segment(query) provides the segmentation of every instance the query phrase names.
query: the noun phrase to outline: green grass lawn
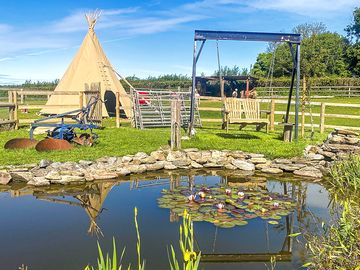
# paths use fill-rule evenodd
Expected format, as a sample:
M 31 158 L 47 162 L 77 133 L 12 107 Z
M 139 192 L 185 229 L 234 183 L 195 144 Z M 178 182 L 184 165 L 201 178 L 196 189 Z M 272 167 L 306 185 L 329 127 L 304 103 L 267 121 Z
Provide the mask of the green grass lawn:
M 160 146 L 167 145 L 170 138 L 170 129 L 166 128 L 139 130 L 130 127 L 128 123 L 123 124 L 121 128 L 114 128 L 109 126 L 114 126 L 114 119 L 109 119 L 105 121 L 105 129 L 96 131 L 100 137 L 97 144 L 92 147 L 87 147 L 75 146 L 73 150 L 63 152 L 59 151 L 44 153 L 36 152 L 36 150 L 5 150 L 2 146 L 10 139 L 17 137 L 28 137 L 28 132 L 26 127 L 16 131 L 0 132 L 0 164 L 4 165 L 11 164 L 21 164 L 38 162 L 42 159 L 49 159 L 55 161 L 77 161 L 81 159 L 88 159 L 93 160 L 100 157 L 107 156 L 122 156 L 128 154 L 133 154 L 140 151 L 149 153 L 152 151 L 157 150 Z M 198 128 L 196 136 L 191 139 L 183 142 L 183 148 L 190 148 L 195 147 L 200 149 L 237 150 L 265 154 L 268 158 L 283 157 L 289 157 L 302 155 L 302 151 L 307 144 L 318 142 L 326 137 L 324 136 L 317 136 L 313 141 L 307 140 L 301 140 L 297 143 L 285 143 L 279 139 L 281 134 L 281 130 L 277 128 L 276 132 L 267 134 L 263 131 L 258 132 L 254 131 L 254 127 L 250 127 L 240 131 L 233 125 L 228 133 L 221 129 L 219 125 L 215 123 L 206 123 L 203 128 Z M 36 139 L 42 139 L 45 135 L 37 135 Z
M 129 123 L 123 123 L 120 129 L 115 128 L 114 118 L 104 119 L 104 129 L 97 131 L 100 138 L 97 144 L 92 147 L 87 147 L 75 146 L 73 150 L 62 152 L 39 153 L 34 150 L 22 150 L 12 151 L 4 150 L 2 146 L 9 140 L 13 138 L 23 137 L 28 138 L 28 125 L 24 125 L 17 131 L 0 132 L 0 164 L 4 165 L 11 164 L 20 164 L 37 162 L 43 159 L 50 159 L 54 161 L 77 161 L 81 159 L 88 159 L 92 160 L 104 156 L 120 156 L 128 154 L 133 154 L 137 152 L 142 151 L 149 153 L 164 145 L 168 145 L 168 141 L 170 138 L 170 128 L 165 128 L 142 130 L 138 130 L 131 128 Z M 322 141 L 330 130 L 320 135 L 316 129 L 314 139 L 310 140 L 310 130 L 306 129 L 305 139 L 301 139 L 296 143 L 284 143 L 280 138 L 282 131 L 282 126 L 277 126 L 275 132 L 267 134 L 263 131 L 259 132 L 255 132 L 255 126 L 250 126 L 240 131 L 237 125 L 231 125 L 228 133 L 221 129 L 221 123 L 212 123 L 204 122 L 202 128 L 198 128 L 196 136 L 187 141 L 183 141 L 183 148 L 195 147 L 200 149 L 237 150 L 265 154 L 268 158 L 301 156 L 305 145 L 316 143 Z M 360 108 L 334 107 L 328 107 L 326 113 L 332 113 L 360 115 Z M 360 126 L 360 120 L 332 118 L 326 118 L 326 124 Z M 323 102 L 354 103 L 360 103 L 360 99 L 350 98 L 337 98 L 335 99 L 324 99 Z M 205 111 L 201 111 L 201 118 L 210 118 L 221 119 L 221 112 Z M 33 119 L 38 118 L 38 110 L 30 110 L 28 114 L 19 112 L 20 119 Z M 206 101 L 202 100 L 200 106 L 203 107 L 210 107 L 221 108 L 222 103 L 218 101 Z M 285 110 L 286 104 L 277 104 L 276 109 L 280 111 Z M 314 107 L 312 112 L 319 113 L 319 107 Z M 276 121 L 281 122 L 281 115 L 276 115 Z M 314 123 L 319 124 L 319 117 L 314 117 Z M 42 139 L 45 135 L 37 135 L 36 139 Z M 310 123 L 310 117 L 306 117 L 306 123 Z M 266 104 L 263 104 L 263 109 L 267 109 Z M 294 121 L 292 117 L 290 121 Z

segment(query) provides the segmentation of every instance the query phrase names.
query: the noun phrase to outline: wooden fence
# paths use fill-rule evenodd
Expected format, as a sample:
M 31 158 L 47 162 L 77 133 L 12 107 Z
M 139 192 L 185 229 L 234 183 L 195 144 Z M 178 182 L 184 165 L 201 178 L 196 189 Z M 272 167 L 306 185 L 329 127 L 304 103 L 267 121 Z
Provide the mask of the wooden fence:
M 19 120 L 18 119 L 18 113 L 17 108 L 18 110 L 18 105 L 16 99 L 15 94 L 11 92 L 8 96 L 8 102 L 1 102 L 0 104 L 0 108 L 7 108 L 8 110 L 7 116 L 8 115 L 7 119 L 0 119 L 0 127 L 2 128 L 7 125 L 11 127 L 9 128 L 13 128 L 18 129 Z
M 326 108 L 331 107 L 335 107 L 360 108 L 360 104 L 344 104 L 340 103 L 320 102 L 311 102 L 311 104 L 307 104 L 306 106 L 316 107 L 320 107 L 320 113 L 314 113 L 306 112 L 305 105 L 306 104 L 300 105 L 299 120 L 300 118 L 301 133 L 304 134 L 304 128 L 313 126 L 314 127 L 319 128 L 320 133 L 323 133 L 326 128 L 339 128 L 356 130 L 360 130 L 360 115 L 340 114 L 332 114 L 326 113 Z M 270 104 L 269 116 L 270 124 L 270 130 L 274 130 L 275 124 L 279 124 L 281 122 L 275 122 L 275 115 L 281 115 L 283 116 L 287 113 L 284 111 L 280 111 L 276 110 L 276 104 L 287 104 L 287 100 L 269 99 L 257 99 L 262 103 Z M 344 125 L 326 125 L 325 122 L 326 118 L 340 118 L 345 120 Z M 315 117 L 319 117 L 320 119 L 318 124 L 305 123 L 305 116 Z M 203 107 L 199 106 L 199 111 L 216 111 L 220 114 L 223 108 Z M 346 119 L 354 119 L 359 120 L 359 124 L 356 126 L 350 126 L 346 125 Z M 204 100 L 221 101 L 221 98 L 217 97 L 208 97 L 202 96 L 201 99 Z M 202 118 L 202 122 L 222 122 L 222 118 L 214 119 L 206 119 Z M 295 115 L 295 112 L 290 112 L 290 115 Z M 295 102 L 290 103 L 294 106 Z
M 99 96 L 100 91 L 96 90 L 87 90 L 83 91 L 39 91 L 8 91 L 9 103 L 0 103 L 0 108 L 7 107 L 9 108 L 9 120 L 0 121 L 0 125 L 14 123 L 17 129 L 19 124 L 27 124 L 31 123 L 37 119 L 19 119 L 18 111 L 27 112 L 30 110 L 40 110 L 46 108 L 64 108 L 68 111 L 70 111 L 82 108 L 87 104 L 92 96 Z M 24 96 L 35 96 L 39 97 L 44 96 L 48 97 L 52 95 L 71 95 L 79 97 L 73 99 L 75 103 L 71 104 L 52 105 L 38 104 L 21 104 L 21 102 L 24 103 Z M 89 117 L 93 121 L 101 125 L 102 121 L 102 105 L 100 101 L 93 109 L 90 113 Z M 117 123 L 121 123 L 119 119 L 120 115 L 121 114 L 117 113 Z M 54 121 L 58 121 L 58 119 L 53 119 L 48 122 Z M 119 103 L 118 99 L 119 97 L 117 94 L 117 103 Z M 119 110 L 119 106 L 116 106 L 117 110 Z M 73 120 L 69 119 L 70 123 Z
M 308 92 L 311 97 L 360 97 L 360 86 L 314 86 L 308 85 Z M 258 87 L 256 88 L 258 96 L 263 98 L 270 97 L 280 97 L 287 96 L 289 92 L 289 87 L 288 86 L 284 87 Z

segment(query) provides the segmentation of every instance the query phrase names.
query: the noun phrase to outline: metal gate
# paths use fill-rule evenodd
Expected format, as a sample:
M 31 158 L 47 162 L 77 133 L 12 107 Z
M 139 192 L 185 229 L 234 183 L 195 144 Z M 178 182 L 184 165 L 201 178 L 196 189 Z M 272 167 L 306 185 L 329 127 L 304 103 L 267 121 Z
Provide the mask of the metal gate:
M 182 127 L 187 127 L 190 121 L 190 113 L 191 93 L 188 89 L 184 90 L 179 89 L 173 90 L 164 90 L 142 89 L 133 89 L 132 93 L 133 111 L 133 125 L 137 128 L 142 129 L 146 128 L 165 127 L 171 127 L 171 101 L 175 99 L 181 99 L 181 123 Z M 196 126 L 201 126 L 201 121 L 199 111 L 197 106 L 198 102 L 196 102 L 195 115 L 195 122 Z

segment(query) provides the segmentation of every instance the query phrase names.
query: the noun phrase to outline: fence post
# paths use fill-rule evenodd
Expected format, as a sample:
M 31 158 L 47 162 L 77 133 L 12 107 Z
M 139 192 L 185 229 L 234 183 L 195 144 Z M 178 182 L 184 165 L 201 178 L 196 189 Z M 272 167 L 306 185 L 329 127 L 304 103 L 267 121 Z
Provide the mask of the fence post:
M 177 149 L 181 149 L 181 101 L 178 99 L 171 101 L 171 148 L 172 150 Z
M 20 91 L 21 91 L 20 98 L 20 104 L 24 104 L 24 94 L 21 92 L 23 92 L 23 88 L 21 88 Z
M 11 108 L 10 106 L 8 110 L 9 114 L 9 120 L 14 120 L 14 109 L 15 109 L 12 105 Z M 15 103 L 13 101 L 13 95 L 12 91 L 8 91 L 7 94 L 8 92 L 8 102 L 11 104 Z
M 349 86 L 348 91 L 348 96 L 350 99 L 351 95 L 351 88 Z
M 323 133 L 325 128 L 324 126 L 325 124 L 325 110 L 326 106 L 325 103 L 321 103 L 320 119 L 320 133 Z
M 116 107 L 115 105 L 116 114 L 115 112 L 116 118 L 116 128 L 119 128 L 120 126 L 120 93 L 118 92 L 116 92 Z
M 274 131 L 275 127 L 274 128 L 275 124 L 274 126 L 275 120 L 275 100 L 273 99 L 271 99 L 270 117 L 270 131 Z
M 79 91 L 79 108 L 82 109 L 84 104 L 84 100 L 83 95 L 84 91 Z
M 18 117 L 18 107 L 17 96 L 17 92 L 15 91 L 13 91 L 13 97 L 14 107 L 13 114 L 13 118 L 15 122 L 15 128 L 17 131 L 18 127 L 19 120 Z

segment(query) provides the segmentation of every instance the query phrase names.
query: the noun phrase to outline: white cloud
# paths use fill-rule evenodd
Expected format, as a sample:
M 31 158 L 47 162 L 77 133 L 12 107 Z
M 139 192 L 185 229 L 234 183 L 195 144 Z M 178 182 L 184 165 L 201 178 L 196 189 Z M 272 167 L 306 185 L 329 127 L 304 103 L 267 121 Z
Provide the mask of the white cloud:
M 359 5 L 359 0 L 291 0 L 246 0 L 247 5 L 258 9 L 271 10 L 284 11 L 292 13 L 296 13 L 310 17 L 329 17 L 336 16 L 340 13 L 347 13 L 352 10 L 355 6 Z

